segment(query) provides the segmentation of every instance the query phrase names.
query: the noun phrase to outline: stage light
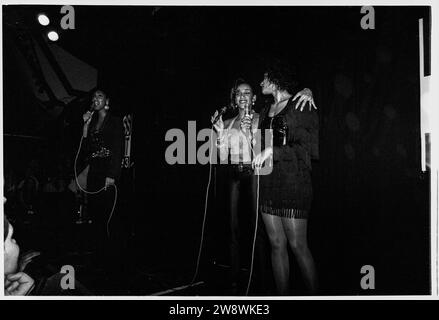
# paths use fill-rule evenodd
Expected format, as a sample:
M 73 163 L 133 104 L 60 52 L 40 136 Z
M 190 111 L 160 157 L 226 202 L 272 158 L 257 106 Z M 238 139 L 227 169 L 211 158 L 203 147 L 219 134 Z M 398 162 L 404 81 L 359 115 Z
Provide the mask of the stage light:
M 49 25 L 50 21 L 47 15 L 43 14 L 39 14 L 38 16 L 38 20 L 41 25 L 45 26 Z
M 57 32 L 55 31 L 50 31 L 47 35 L 50 40 L 53 41 L 57 41 L 59 38 L 59 36 Z

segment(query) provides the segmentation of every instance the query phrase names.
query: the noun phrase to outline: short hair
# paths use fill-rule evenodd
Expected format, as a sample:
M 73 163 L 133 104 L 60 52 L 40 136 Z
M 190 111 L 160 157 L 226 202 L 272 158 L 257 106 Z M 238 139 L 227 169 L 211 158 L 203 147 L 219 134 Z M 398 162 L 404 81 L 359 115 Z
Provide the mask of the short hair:
M 249 85 L 252 90 L 252 93 L 254 93 L 253 91 L 253 87 L 249 82 L 242 78 L 239 78 L 235 80 L 234 85 L 231 89 L 230 96 L 230 106 L 233 108 L 235 108 L 235 101 L 237 90 L 237 89 L 240 85 L 245 84 Z
M 279 90 L 285 90 L 292 93 L 297 90 L 298 84 L 297 68 L 285 60 L 275 59 L 270 62 L 266 68 L 266 76 L 269 81 L 277 86 Z

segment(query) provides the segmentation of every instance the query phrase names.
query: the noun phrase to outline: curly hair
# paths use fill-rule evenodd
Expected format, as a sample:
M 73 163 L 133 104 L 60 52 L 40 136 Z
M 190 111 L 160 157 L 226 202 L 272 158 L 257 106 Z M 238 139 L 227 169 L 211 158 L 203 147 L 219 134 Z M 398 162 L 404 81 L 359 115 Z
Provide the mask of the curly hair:
M 279 90 L 285 90 L 292 93 L 296 90 L 298 85 L 297 74 L 297 70 L 295 66 L 291 64 L 284 60 L 276 59 L 271 62 L 266 68 L 266 76 L 269 81 L 277 86 Z

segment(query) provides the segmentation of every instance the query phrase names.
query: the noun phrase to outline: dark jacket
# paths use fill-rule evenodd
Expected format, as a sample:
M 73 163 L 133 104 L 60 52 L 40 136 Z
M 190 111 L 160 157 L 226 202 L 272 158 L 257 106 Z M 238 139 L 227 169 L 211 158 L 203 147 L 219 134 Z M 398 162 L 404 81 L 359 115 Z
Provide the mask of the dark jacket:
M 319 157 L 319 149 L 318 145 L 319 135 L 319 121 L 317 113 L 314 109 L 311 111 L 307 108 L 302 111 L 295 109 L 297 102 L 290 99 L 287 105 L 281 112 L 284 116 L 288 129 L 287 134 L 286 145 L 281 147 L 274 145 L 273 148 L 273 159 L 275 162 L 280 161 L 290 161 L 295 159 L 303 161 L 308 169 L 311 170 L 311 160 L 318 159 Z M 268 115 L 270 106 L 266 106 L 260 113 L 259 124 L 260 129 L 264 120 Z
M 98 170 L 103 170 L 104 177 L 109 177 L 117 180 L 120 178 L 124 144 L 124 133 L 123 124 L 121 119 L 108 113 L 100 130 L 96 133 L 94 133 L 97 120 L 97 113 L 92 119 L 89 128 L 87 137 L 83 139 L 83 144 L 81 150 L 82 158 L 84 162 L 85 166 L 91 165 L 90 170 L 93 170 L 93 166 L 99 166 Z

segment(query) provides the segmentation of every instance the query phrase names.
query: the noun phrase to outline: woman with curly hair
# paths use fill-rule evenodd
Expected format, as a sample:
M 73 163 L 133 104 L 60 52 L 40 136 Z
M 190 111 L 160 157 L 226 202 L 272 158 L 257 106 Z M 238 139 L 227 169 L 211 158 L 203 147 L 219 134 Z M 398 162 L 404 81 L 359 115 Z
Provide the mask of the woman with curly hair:
M 311 159 L 318 157 L 318 116 L 314 109 L 301 111 L 296 109 L 296 103 L 293 99 L 297 84 L 295 74 L 290 67 L 278 61 L 268 69 L 261 84 L 263 95 L 272 95 L 274 101 L 271 105 L 267 105 L 260 113 L 259 124 L 263 137 L 261 141 L 265 141 L 265 132 L 271 133 L 271 144 L 266 145 L 262 152 L 256 156 L 253 163 L 257 170 L 265 163 L 273 166 L 270 174 L 260 176 L 260 205 L 261 213 L 271 245 L 271 258 L 276 287 L 280 295 L 288 295 L 290 291 L 290 282 L 288 244 L 294 254 L 308 289 L 311 294 L 315 293 L 317 289 L 317 279 L 314 261 L 307 243 L 307 220 L 311 205 L 312 199 L 311 168 Z

